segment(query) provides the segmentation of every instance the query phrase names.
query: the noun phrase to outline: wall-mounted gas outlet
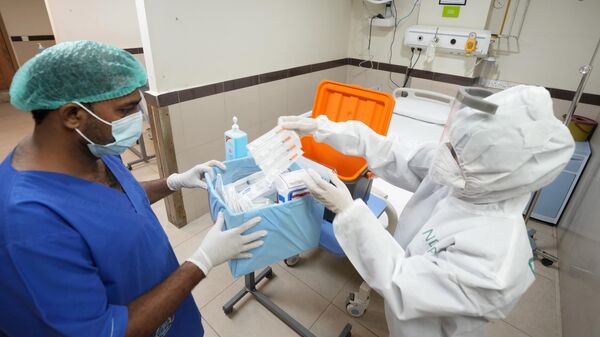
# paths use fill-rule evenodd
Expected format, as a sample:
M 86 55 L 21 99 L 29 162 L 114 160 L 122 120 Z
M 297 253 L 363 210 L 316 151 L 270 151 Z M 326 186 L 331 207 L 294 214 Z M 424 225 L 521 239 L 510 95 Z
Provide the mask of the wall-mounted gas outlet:
M 409 27 L 406 31 L 404 39 L 404 45 L 410 47 L 426 49 L 434 45 L 436 51 L 459 55 L 464 55 L 481 57 L 487 55 L 491 39 L 491 32 L 484 30 L 475 30 L 452 27 L 441 27 L 416 25 Z

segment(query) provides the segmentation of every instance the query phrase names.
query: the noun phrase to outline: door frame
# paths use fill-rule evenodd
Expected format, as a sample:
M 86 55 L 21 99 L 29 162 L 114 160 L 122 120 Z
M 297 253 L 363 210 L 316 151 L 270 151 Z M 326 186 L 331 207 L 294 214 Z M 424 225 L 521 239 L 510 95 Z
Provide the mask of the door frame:
M 11 60 L 15 73 L 19 68 L 19 64 L 17 60 L 13 45 L 5 25 L 2 17 L 2 13 L 0 13 L 0 34 L 1 34 L 0 38 L 1 38 L 5 41 Z

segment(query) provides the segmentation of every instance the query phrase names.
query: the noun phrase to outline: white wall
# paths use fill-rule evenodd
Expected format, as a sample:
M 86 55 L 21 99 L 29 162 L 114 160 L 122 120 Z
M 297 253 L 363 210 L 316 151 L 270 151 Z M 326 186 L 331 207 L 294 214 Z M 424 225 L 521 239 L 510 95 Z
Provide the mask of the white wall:
M 444 25 L 477 29 L 481 29 L 485 23 L 490 3 L 490 0 L 467 0 L 467 6 L 461 6 L 461 11 L 458 18 L 443 18 L 438 0 L 422 0 L 411 15 L 402 21 L 397 28 L 395 42 L 392 48 L 393 56 L 390 63 L 389 55 L 391 42 L 393 34 L 393 28 L 383 28 L 373 27 L 372 31 L 371 54 L 367 52 L 370 18 L 374 15 L 383 12 L 384 6 L 367 4 L 362 0 L 352 0 L 353 7 L 349 54 L 351 58 L 368 59 L 371 55 L 375 61 L 408 66 L 411 53 L 409 48 L 403 47 L 404 33 L 408 27 L 416 24 L 431 25 Z M 438 54 L 432 63 L 425 64 L 425 52 L 424 52 L 417 64 L 416 68 L 462 76 L 473 76 L 476 59 L 444 54 Z M 404 18 L 409 12 L 413 5 L 413 0 L 395 0 L 399 18 Z M 417 55 L 414 56 L 413 62 L 417 59 Z
M 367 59 L 371 58 L 375 61 L 388 63 L 393 28 L 385 28 L 373 27 L 371 39 L 371 51 L 367 51 L 368 43 L 370 18 L 375 15 L 383 11 L 384 6 L 367 4 L 362 0 L 352 0 L 352 6 L 351 29 L 348 54 L 350 58 Z M 401 22 L 397 29 L 395 41 L 392 49 L 393 53 L 393 57 L 390 63 L 402 65 L 408 65 L 410 54 L 410 50 L 402 45 L 404 32 L 409 26 L 417 24 L 419 10 L 418 6 L 411 16 Z M 412 1 L 408 0 L 397 0 L 396 2 L 399 17 L 404 17 L 410 10 L 412 6 Z
M 505 39 L 501 40 L 499 46 L 492 48 L 494 55 L 497 59 L 497 71 L 489 77 L 512 82 L 540 85 L 575 91 L 580 78 L 577 69 L 588 62 L 596 42 L 600 35 L 600 21 L 598 17 L 600 10 L 600 0 L 532 0 L 525 22 L 520 40 L 518 54 L 514 40 L 508 47 Z M 368 59 L 367 47 L 369 28 L 369 17 L 382 11 L 383 6 L 365 5 L 362 0 L 353 0 L 352 24 L 349 51 L 350 57 Z M 408 26 L 419 23 L 432 23 L 432 16 L 438 15 L 437 0 L 423 0 L 418 11 L 399 25 L 393 50 L 392 64 L 408 65 L 410 50 L 402 45 L 404 32 Z M 416 68 L 457 75 L 468 76 L 473 74 L 475 60 L 471 58 L 438 55 L 432 66 L 425 65 L 422 57 Z M 392 28 L 374 28 L 372 35 L 372 54 L 375 61 L 388 62 L 390 41 L 392 36 Z M 462 26 L 478 26 L 488 15 L 480 1 L 468 0 L 467 5 L 476 5 L 481 12 L 480 18 L 476 19 L 464 8 L 460 11 L 464 18 L 473 18 L 460 22 Z M 600 94 L 600 56 L 596 58 L 595 67 L 585 92 Z M 404 16 L 411 7 L 412 0 L 396 0 L 400 17 Z
M 44 1 L 45 0 L 0 0 L 0 10 L 9 36 L 53 35 L 52 29 Z M 15 41 L 11 42 L 16 58 L 20 66 L 37 54 L 39 45 L 47 48 L 54 45 L 54 40 L 45 40 L 43 41 Z
M 65 41 L 84 40 L 93 40 L 113 45 L 122 48 L 136 48 L 142 46 L 134 0 L 45 0 L 57 43 Z
M 491 0 L 483 0 L 467 1 L 466 6 L 458 6 L 460 10 L 458 17 L 442 17 L 442 11 L 444 6 L 439 5 L 439 0 L 421 0 L 418 22 L 421 25 L 428 25 L 450 27 L 466 27 L 476 29 L 484 29 L 487 18 L 487 14 L 490 8 Z
M 0 0 L 0 10 L 9 36 L 38 35 L 52 35 L 53 33 L 44 2 L 44 0 Z
M 597 154 L 600 149 L 600 134 L 596 132 L 590 143 L 592 147 L 592 155 L 564 213 L 558 228 L 558 252 L 560 260 L 560 296 L 562 312 L 562 332 L 564 336 L 592 337 L 600 335 L 600 322 L 597 315 L 600 310 L 600 228 L 598 221 L 600 214 L 598 203 L 600 196 L 600 158 Z
M 139 15 L 142 19 L 144 47 L 149 73 L 151 91 L 164 92 L 298 66 L 347 57 L 348 30 L 351 12 L 349 0 L 251 0 L 212 1 L 202 0 L 164 1 L 136 0 Z
M 510 53 L 498 52 L 498 59 L 499 70 L 496 77 L 500 79 L 519 83 L 534 84 L 569 90 L 576 90 L 580 77 L 577 69 L 582 65 L 588 63 L 596 43 L 600 37 L 600 0 L 532 0 L 524 25 L 519 45 L 521 50 L 517 53 Z M 600 94 L 600 55 L 595 62 L 595 68 L 588 83 L 585 92 Z M 504 40 L 500 46 L 502 50 L 516 50 L 514 41 L 508 49 L 507 44 Z

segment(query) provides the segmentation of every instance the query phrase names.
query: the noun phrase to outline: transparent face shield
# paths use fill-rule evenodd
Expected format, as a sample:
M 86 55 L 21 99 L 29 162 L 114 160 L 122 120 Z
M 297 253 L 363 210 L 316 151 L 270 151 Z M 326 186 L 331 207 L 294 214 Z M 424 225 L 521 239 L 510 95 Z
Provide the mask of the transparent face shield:
M 493 94 L 493 92 L 482 88 L 472 87 L 461 87 L 459 90 L 453 103 L 439 143 L 449 143 L 450 131 L 453 124 L 459 122 L 466 117 L 476 114 L 480 114 L 484 117 L 490 117 L 494 115 L 499 106 L 484 99 Z

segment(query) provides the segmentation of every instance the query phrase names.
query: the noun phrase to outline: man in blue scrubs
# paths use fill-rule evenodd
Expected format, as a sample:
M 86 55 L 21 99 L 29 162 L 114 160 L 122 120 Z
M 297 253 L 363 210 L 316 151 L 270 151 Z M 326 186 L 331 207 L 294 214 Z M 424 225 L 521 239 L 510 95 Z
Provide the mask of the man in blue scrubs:
M 243 234 L 261 219 L 255 218 L 235 230 L 223 231 L 223 216 L 219 217 L 196 252 L 180 266 L 164 232 L 149 205 L 182 188 L 206 188 L 203 176 L 215 165 L 224 166 L 215 161 L 199 165 L 186 172 L 150 182 L 138 183 L 117 157 L 140 137 L 143 123 L 138 104 L 141 98 L 138 89 L 146 83 L 146 75 L 141 65 L 125 51 L 89 40 L 57 44 L 30 60 L 16 74 L 11 87 L 11 103 L 21 110 L 33 112 L 35 127 L 33 134 L 23 140 L 0 165 L 0 336 L 203 336 L 199 311 L 189 293 L 213 267 L 230 259 L 251 257 L 248 251 L 261 245 L 265 231 Z

